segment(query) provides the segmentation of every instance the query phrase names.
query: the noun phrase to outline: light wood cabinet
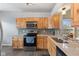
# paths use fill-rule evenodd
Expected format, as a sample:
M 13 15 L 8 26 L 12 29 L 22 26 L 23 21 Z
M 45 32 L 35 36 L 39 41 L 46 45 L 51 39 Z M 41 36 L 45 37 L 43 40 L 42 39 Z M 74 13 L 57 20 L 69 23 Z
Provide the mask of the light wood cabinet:
M 16 27 L 19 28 L 27 28 L 26 23 L 29 21 L 36 21 L 37 23 L 38 29 L 43 29 L 48 28 L 48 18 L 47 17 L 41 18 L 33 17 L 30 17 L 26 18 L 16 18 Z
M 38 25 L 39 30 L 40 29 L 44 29 L 48 28 L 48 18 L 46 17 L 42 18 L 39 18 Z
M 71 15 L 74 28 L 75 27 L 79 27 L 79 3 L 73 3 L 71 7 Z
M 23 48 L 24 44 L 23 46 L 23 39 L 24 38 L 20 37 L 16 40 L 18 40 L 18 48 Z
M 53 28 L 60 28 L 60 14 L 53 14 L 55 15 L 51 16 L 50 24 L 52 27 Z
M 12 47 L 15 49 L 23 49 L 23 38 L 21 37 L 13 37 L 12 42 Z
M 18 48 L 17 43 L 17 39 L 13 39 L 12 42 L 12 47 L 14 48 Z
M 44 36 L 43 39 L 43 49 L 47 49 L 47 36 Z
M 39 29 L 42 29 L 43 27 L 43 21 L 42 20 L 44 19 L 40 18 L 38 20 L 38 24 L 37 24 Z
M 42 18 L 42 23 L 43 21 L 42 26 L 42 28 L 46 29 L 47 27 L 48 29 L 48 18 Z
M 43 49 L 43 38 L 41 36 L 37 36 L 37 49 Z
M 47 49 L 47 40 L 46 36 L 37 36 L 37 49 Z
M 52 42 L 50 38 L 48 38 L 48 50 L 50 55 L 52 56 L 56 56 L 56 47 L 54 43 Z
M 19 28 L 26 28 L 26 23 L 24 18 L 16 18 L 16 27 Z

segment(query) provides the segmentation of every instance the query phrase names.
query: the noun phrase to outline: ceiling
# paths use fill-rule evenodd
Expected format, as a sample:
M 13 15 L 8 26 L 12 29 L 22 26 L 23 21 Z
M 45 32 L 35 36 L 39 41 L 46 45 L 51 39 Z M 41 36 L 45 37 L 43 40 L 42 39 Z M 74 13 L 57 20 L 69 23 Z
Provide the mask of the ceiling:
M 11 11 L 24 12 L 51 12 L 52 9 L 55 5 L 55 3 L 32 3 L 32 5 L 28 5 L 25 3 L 0 3 L 0 11 Z

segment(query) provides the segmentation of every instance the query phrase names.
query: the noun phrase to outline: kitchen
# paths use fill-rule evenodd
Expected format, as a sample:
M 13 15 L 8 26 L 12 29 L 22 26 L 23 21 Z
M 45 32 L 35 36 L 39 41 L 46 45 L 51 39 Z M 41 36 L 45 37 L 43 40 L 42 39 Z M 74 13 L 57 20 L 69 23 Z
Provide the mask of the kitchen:
M 79 39 L 78 34 L 79 36 L 78 32 L 79 32 L 78 28 L 79 24 L 78 17 L 79 8 L 78 6 L 79 4 L 65 3 L 35 3 L 37 4 L 33 3 L 14 3 L 16 4 L 9 3 L 11 4 L 5 3 L 7 4 L 0 4 L 1 9 L 0 9 L 1 14 L 0 15 L 2 20 L 1 21 L 3 33 L 2 35 L 1 46 L 2 46 L 1 51 L 1 56 L 75 56 L 79 55 L 79 45 L 78 47 L 79 42 L 78 37 Z M 4 7 L 4 8 L 2 7 L 3 5 Z

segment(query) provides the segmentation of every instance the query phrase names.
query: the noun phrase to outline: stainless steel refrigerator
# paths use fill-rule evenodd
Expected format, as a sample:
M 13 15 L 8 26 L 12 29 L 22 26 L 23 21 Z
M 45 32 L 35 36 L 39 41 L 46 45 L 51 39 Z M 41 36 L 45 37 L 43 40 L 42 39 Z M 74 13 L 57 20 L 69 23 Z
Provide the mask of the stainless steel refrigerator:
M 1 45 L 3 37 L 3 33 L 1 21 L 0 22 L 0 54 L 1 56 L 1 52 L 2 46 Z

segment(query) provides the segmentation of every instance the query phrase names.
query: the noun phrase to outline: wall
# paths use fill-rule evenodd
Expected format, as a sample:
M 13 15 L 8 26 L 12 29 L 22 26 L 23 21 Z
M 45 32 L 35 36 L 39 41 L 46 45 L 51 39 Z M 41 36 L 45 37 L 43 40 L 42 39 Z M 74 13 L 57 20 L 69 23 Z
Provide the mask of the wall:
M 51 15 L 52 15 L 57 12 L 58 12 L 58 11 L 63 4 L 62 3 L 59 3 L 55 4 L 54 8 L 52 8 L 50 16 Z
M 33 12 L 35 13 L 31 12 L 1 12 L 0 15 L 3 29 L 3 38 L 2 45 L 12 45 L 12 39 L 13 35 L 18 35 L 18 31 L 16 27 L 16 18 L 19 17 L 17 18 L 22 17 L 48 17 L 49 15 L 49 13 L 42 13 L 38 12 L 40 13 L 35 12 L 37 13 Z
M 12 23 L 13 21 L 7 21 L 8 20 L 10 19 L 11 20 L 10 18 L 3 19 L 3 21 L 2 21 L 2 27 L 3 27 L 3 41 L 2 41 L 2 44 L 4 44 L 4 45 L 11 45 L 12 42 L 12 37 L 13 35 L 18 35 L 18 32 L 16 27 L 16 23 Z M 12 18 L 13 20 L 16 20 Z M 5 20 L 6 20 L 6 21 Z M 14 22 L 15 22 L 15 21 Z

